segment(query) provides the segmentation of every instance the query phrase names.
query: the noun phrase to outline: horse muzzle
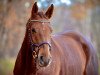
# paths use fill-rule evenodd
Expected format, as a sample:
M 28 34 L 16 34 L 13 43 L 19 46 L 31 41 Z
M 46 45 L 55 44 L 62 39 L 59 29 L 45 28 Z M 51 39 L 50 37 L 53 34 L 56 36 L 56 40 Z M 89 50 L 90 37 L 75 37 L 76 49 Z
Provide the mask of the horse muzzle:
M 48 58 L 44 56 L 41 56 L 38 58 L 38 62 L 40 67 L 44 67 L 48 66 L 51 62 L 51 58 L 52 57 Z

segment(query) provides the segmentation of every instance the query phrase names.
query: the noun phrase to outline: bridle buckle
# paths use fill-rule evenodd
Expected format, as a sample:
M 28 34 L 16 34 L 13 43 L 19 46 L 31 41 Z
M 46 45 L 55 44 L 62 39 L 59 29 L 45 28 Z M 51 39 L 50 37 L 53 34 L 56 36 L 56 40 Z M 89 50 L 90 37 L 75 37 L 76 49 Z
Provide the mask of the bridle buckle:
M 32 56 L 34 59 L 38 57 L 37 52 L 36 51 L 32 51 Z

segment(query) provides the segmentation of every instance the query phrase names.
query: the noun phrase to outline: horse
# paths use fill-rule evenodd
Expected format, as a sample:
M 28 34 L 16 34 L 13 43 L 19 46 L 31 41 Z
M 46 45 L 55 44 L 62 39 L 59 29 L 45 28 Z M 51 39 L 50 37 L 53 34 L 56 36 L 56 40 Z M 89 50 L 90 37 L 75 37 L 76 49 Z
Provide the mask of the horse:
M 79 32 L 71 31 L 67 31 L 63 32 L 53 35 L 52 36 L 52 31 L 53 31 L 49 21 L 52 16 L 54 8 L 54 6 L 52 3 L 51 5 L 47 10 L 45 13 L 41 11 L 40 13 L 38 10 L 37 2 L 35 2 L 32 8 L 31 16 L 28 21 L 26 25 L 26 31 L 24 39 L 20 50 L 17 56 L 17 57 L 14 68 L 13 73 L 15 75 L 98 75 L 98 63 L 96 51 L 93 46 L 91 42 L 85 37 L 80 33 Z

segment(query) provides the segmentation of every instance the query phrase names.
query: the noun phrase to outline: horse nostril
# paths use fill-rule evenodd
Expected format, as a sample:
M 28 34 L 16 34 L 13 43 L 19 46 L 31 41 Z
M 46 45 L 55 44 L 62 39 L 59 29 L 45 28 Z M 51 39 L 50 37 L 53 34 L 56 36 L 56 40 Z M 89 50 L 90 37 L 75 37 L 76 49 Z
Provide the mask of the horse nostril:
M 46 66 L 50 63 L 50 59 L 47 58 L 43 56 L 40 56 L 40 65 L 45 66 Z
M 43 56 L 40 56 L 40 59 L 43 63 L 44 59 L 43 61 Z

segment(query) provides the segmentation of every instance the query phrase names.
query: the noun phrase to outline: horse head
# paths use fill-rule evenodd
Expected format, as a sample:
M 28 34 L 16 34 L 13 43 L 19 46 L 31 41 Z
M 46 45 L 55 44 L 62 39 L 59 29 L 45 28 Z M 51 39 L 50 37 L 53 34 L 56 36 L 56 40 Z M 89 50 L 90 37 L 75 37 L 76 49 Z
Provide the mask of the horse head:
M 27 29 L 29 33 L 28 32 L 29 38 L 29 40 L 31 44 L 29 45 L 31 45 L 32 55 L 34 60 L 36 60 L 36 63 L 41 67 L 45 67 L 49 65 L 51 61 L 51 36 L 52 30 L 49 19 L 51 18 L 53 11 L 54 7 L 53 4 L 51 5 L 45 13 L 41 12 L 38 12 L 38 8 L 37 3 L 36 1 L 33 6 L 30 19 L 28 21 Z

